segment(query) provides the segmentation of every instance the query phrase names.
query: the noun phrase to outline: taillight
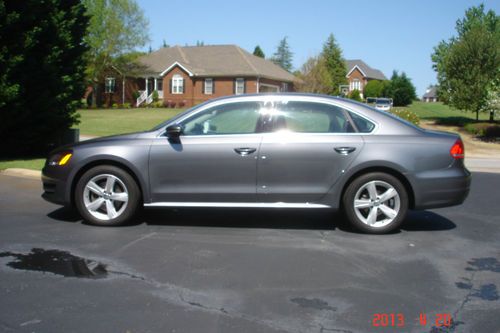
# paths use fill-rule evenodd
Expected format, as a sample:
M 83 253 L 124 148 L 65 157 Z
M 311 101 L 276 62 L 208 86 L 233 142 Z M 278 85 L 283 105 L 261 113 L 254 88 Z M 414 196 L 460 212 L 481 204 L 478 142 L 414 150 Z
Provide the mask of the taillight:
M 450 152 L 451 156 L 455 159 L 463 159 L 465 151 L 464 152 L 464 147 L 463 143 L 461 139 L 457 139 L 453 146 L 451 147 Z

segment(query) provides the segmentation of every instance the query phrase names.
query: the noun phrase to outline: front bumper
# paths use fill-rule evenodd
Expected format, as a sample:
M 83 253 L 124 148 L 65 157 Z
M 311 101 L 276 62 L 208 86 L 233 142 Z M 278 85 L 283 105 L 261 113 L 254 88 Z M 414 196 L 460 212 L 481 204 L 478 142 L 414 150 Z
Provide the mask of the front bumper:
M 67 190 L 67 185 L 66 181 L 54 176 L 53 172 L 48 171 L 47 166 L 42 170 L 42 177 L 41 177 L 43 188 L 42 198 L 49 202 L 61 205 L 70 205 L 71 203 L 66 194 Z

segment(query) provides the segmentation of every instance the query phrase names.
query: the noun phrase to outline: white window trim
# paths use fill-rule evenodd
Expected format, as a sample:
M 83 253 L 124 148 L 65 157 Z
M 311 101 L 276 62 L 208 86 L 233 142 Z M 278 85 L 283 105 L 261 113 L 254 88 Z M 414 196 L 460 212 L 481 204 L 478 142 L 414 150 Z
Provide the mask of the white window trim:
M 105 80 L 105 93 L 115 93 L 116 87 L 116 79 L 113 77 L 106 77 Z M 109 88 L 108 87 L 112 86 L 107 83 L 111 81 L 113 82 L 112 87 L 114 88 L 111 91 L 107 89 Z
M 245 93 L 245 79 L 243 78 L 236 78 L 235 81 L 235 95 L 240 95 Z M 238 83 L 241 82 L 242 84 L 241 89 L 242 87 L 242 91 L 240 93 L 238 90 Z
M 172 76 L 172 94 L 182 94 L 184 93 L 183 89 L 184 83 L 184 79 L 181 74 L 176 74 Z
M 280 87 L 277 85 L 270 84 L 264 83 L 260 83 L 260 86 L 263 87 L 267 87 L 275 89 L 275 92 L 280 92 Z
M 213 86 L 214 82 L 213 78 L 205 78 L 204 85 L 204 94 L 207 95 L 212 95 L 213 93 Z M 207 82 L 210 82 L 210 90 L 207 89 L 207 86 L 208 88 Z

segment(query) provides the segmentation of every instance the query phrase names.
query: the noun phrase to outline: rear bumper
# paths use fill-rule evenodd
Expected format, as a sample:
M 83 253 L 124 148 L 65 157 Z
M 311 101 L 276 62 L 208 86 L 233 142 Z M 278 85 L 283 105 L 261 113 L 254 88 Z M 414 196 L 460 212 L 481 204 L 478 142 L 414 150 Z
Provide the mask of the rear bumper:
M 471 181 L 471 174 L 465 167 L 460 168 L 451 168 L 443 170 L 435 171 L 418 176 L 412 181 L 414 189 L 415 199 L 414 209 L 427 209 L 453 206 L 462 204 L 469 194 Z

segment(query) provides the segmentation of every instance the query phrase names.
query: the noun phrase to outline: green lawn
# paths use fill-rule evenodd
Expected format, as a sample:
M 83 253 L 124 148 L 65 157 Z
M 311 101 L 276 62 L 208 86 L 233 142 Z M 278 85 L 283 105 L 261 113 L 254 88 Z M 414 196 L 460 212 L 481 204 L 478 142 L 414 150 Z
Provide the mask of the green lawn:
M 126 133 L 147 130 L 183 111 L 183 109 L 151 108 L 136 108 L 132 109 L 84 109 L 77 111 L 80 115 L 80 124 L 74 126 L 74 128 L 80 128 L 80 135 L 98 136 L 102 136 Z
M 45 162 L 45 159 L 35 158 L 31 159 L 9 160 L 0 160 L 0 170 L 3 170 L 9 168 L 20 168 L 36 170 L 41 170 Z
M 464 112 L 450 107 L 439 102 L 435 103 L 427 103 L 418 101 L 413 103 L 409 106 L 409 110 L 414 112 L 418 115 L 420 119 L 428 120 L 432 119 L 449 118 L 454 118 L 458 117 L 463 118 L 468 118 L 475 121 L 476 114 L 473 112 Z M 486 113 L 479 113 L 479 120 L 488 120 L 490 115 Z

